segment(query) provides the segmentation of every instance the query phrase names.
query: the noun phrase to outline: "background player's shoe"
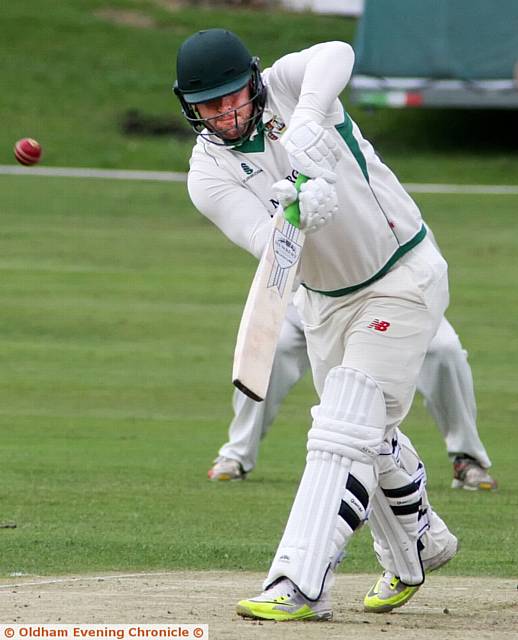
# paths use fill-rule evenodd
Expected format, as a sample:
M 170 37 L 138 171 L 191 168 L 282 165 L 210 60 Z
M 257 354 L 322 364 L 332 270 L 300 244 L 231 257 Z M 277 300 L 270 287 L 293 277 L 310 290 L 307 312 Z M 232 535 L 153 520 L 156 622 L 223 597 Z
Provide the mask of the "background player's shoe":
M 237 605 L 236 610 L 239 616 L 261 619 L 279 621 L 308 620 L 319 621 L 332 619 L 332 612 L 328 596 L 324 595 L 317 601 L 308 600 L 288 578 L 282 578 L 271 587 L 258 596 L 248 600 L 241 600 Z
M 418 591 L 419 586 L 409 586 L 403 583 L 400 579 L 389 572 L 385 571 L 373 587 L 369 590 L 364 599 L 364 609 L 366 612 L 383 613 L 388 612 L 395 608 L 402 606 Z
M 497 483 L 489 474 L 475 459 L 465 454 L 455 456 L 453 467 L 453 475 L 452 488 L 461 488 L 474 491 L 479 490 L 492 491 L 497 489 Z
M 239 461 L 225 457 L 218 457 L 214 462 L 213 467 L 208 472 L 208 476 L 210 480 L 217 481 L 242 480 L 245 479 L 246 475 Z

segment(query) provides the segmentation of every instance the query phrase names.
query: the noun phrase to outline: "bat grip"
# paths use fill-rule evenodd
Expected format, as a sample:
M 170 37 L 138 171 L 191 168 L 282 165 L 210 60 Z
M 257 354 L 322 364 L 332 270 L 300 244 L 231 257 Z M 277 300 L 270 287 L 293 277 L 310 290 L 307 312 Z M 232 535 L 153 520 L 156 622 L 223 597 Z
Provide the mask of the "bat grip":
M 300 214 L 298 200 L 296 200 L 285 208 L 284 213 L 284 218 L 291 224 L 296 228 L 300 228 Z M 307 177 L 301 174 L 299 174 L 294 185 L 298 193 L 302 184 L 308 181 Z

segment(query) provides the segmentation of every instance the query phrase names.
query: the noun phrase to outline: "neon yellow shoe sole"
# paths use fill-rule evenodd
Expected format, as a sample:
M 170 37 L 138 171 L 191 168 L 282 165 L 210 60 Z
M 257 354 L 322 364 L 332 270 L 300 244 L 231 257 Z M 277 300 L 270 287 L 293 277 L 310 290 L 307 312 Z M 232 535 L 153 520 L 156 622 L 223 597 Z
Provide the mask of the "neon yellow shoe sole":
M 390 611 L 395 608 L 402 606 L 412 598 L 418 590 L 420 586 L 409 586 L 404 584 L 396 577 L 389 579 L 383 575 L 369 591 L 364 599 L 364 611 L 376 613 L 385 613 Z
M 243 617 L 268 620 L 280 621 L 315 620 L 313 621 L 326 620 L 332 619 L 332 611 L 328 610 L 320 611 L 315 610 L 305 604 L 297 608 L 289 603 L 283 603 L 281 598 L 277 598 L 276 600 L 268 601 L 243 600 L 238 603 L 236 608 L 237 614 Z

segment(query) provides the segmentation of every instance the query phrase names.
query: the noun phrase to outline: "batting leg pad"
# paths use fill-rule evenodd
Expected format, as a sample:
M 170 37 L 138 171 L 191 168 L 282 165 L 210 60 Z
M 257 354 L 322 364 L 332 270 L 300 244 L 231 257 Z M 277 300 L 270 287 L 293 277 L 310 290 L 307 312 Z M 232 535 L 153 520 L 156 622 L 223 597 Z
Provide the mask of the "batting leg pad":
M 282 576 L 290 578 L 308 599 L 319 599 L 326 585 L 326 578 L 343 556 L 343 549 L 354 532 L 366 520 L 369 500 L 376 487 L 377 481 L 374 463 L 384 437 L 386 417 L 385 401 L 381 390 L 373 380 L 362 372 L 344 367 L 335 367 L 327 376 L 320 405 L 313 409 L 313 425 L 308 435 L 308 453 L 306 465 L 284 533 L 264 586 L 266 588 Z
M 417 586 L 425 580 L 421 556 L 423 547 L 422 538 L 429 528 L 429 507 L 426 492 L 426 474 L 424 465 L 408 438 L 396 430 L 391 449 L 380 456 L 378 461 L 379 473 L 379 486 L 372 500 L 372 509 L 369 522 L 375 543 L 375 549 L 382 566 L 396 575 L 407 585 Z

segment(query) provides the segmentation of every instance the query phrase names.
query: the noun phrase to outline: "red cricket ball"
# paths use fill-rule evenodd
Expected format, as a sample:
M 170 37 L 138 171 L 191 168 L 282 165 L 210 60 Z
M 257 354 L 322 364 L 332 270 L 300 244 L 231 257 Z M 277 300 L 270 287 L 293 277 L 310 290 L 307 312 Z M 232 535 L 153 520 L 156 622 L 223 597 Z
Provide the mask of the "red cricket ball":
M 23 165 L 31 165 L 36 164 L 40 160 L 42 153 L 41 145 L 35 140 L 31 138 L 24 138 L 19 140 L 18 140 L 14 146 L 14 154 L 18 162 Z

